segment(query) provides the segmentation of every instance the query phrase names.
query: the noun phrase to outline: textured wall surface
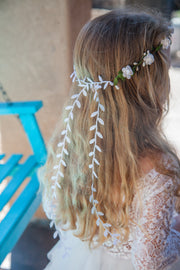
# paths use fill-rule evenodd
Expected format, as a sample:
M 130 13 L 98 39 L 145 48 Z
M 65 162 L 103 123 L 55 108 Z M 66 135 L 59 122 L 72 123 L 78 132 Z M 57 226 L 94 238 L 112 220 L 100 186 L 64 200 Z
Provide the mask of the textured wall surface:
M 51 1 L 47 0 L 18 0 L 14 1 L 10 0 L 0 1 L 0 81 L 7 92 L 12 101 L 37 100 L 43 100 L 45 106 L 37 114 L 41 129 L 46 142 L 50 137 L 53 129 L 61 113 L 62 106 L 69 91 L 70 85 L 70 81 L 69 76 L 72 71 L 72 49 L 77 35 L 81 27 L 90 17 L 90 13 L 91 1 L 75 0 L 68 1 L 56 0 Z M 5 116 L 0 118 L 1 142 L 2 151 L 7 153 L 18 152 L 31 151 L 18 120 L 14 117 L 7 117 Z M 0 99 L 2 101 L 1 94 Z
M 38 121 L 44 138 L 47 143 L 61 114 L 63 104 L 69 92 L 71 82 L 69 76 L 72 71 L 72 58 L 74 42 L 82 26 L 90 19 L 91 9 L 91 0 L 55 0 L 51 1 L 47 0 L 7 0 L 5 1 L 1 0 L 0 6 L 0 81 L 12 101 L 43 100 L 44 106 L 37 114 Z M 30 147 L 24 132 L 17 118 L 13 116 L 1 116 L 0 121 L 0 153 L 4 152 L 8 155 L 14 153 L 24 153 L 26 157 L 31 151 Z M 0 101 L 4 101 L 2 96 L 0 91 Z

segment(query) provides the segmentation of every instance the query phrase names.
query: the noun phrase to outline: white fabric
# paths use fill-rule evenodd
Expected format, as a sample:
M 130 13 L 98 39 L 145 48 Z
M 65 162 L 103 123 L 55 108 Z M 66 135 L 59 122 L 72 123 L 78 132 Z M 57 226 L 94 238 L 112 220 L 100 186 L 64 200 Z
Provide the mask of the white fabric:
M 50 262 L 44 270 L 110 270 L 114 269 L 121 270 L 130 270 L 134 269 L 139 270 L 159 270 L 163 269 L 180 270 L 180 232 L 173 229 L 173 217 L 175 213 L 175 196 L 174 198 L 175 187 L 174 182 L 171 177 L 160 174 L 153 168 L 146 176 L 140 179 L 139 184 L 139 191 L 134 197 L 132 205 L 131 214 L 132 219 L 135 225 L 132 224 L 129 241 L 123 245 L 108 250 L 106 246 L 112 243 L 107 242 L 102 246 L 96 249 L 90 250 L 87 244 L 72 235 L 70 231 L 64 233 L 65 238 L 61 239 L 48 254 Z M 167 166 L 174 166 L 174 164 L 167 162 Z M 139 194 L 141 194 L 141 203 L 138 199 Z M 69 255 L 66 254 L 68 250 Z

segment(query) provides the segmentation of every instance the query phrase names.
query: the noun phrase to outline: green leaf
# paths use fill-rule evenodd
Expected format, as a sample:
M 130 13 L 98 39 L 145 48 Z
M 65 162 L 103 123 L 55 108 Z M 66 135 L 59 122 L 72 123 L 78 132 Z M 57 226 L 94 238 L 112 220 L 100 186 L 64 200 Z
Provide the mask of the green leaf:
M 117 85 L 118 84 L 118 80 L 117 76 L 114 80 L 114 85 Z
M 122 73 L 120 75 L 119 73 L 119 78 L 124 81 L 125 79 Z
M 162 45 L 161 43 L 155 50 L 155 52 L 159 51 L 161 49 Z

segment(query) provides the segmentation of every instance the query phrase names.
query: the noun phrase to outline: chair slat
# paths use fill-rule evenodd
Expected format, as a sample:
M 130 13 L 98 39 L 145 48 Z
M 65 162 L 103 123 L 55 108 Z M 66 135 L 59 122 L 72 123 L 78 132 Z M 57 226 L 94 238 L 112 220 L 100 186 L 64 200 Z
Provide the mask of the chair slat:
M 24 164 L 22 164 L 14 175 L 11 180 L 7 186 L 3 191 L 1 194 L 0 201 L 0 212 L 6 204 L 11 198 L 14 194 L 21 184 L 32 170 L 33 170 L 37 163 L 37 162 L 34 156 L 30 156 L 26 161 Z
M 11 176 L 11 178 L 0 195 L 0 212 L 19 188 L 20 193 L 6 215 L 0 223 L 0 265 L 5 257 L 12 249 L 25 229 L 41 202 L 41 193 L 38 193 L 39 185 L 37 177 L 37 168 L 45 163 L 47 153 L 43 138 L 36 119 L 35 114 L 42 106 L 42 101 L 28 101 L 26 102 L 16 102 L 0 103 L 0 115 L 17 114 L 33 151 L 33 156 L 30 156 L 23 164 L 19 164 L 19 161 L 23 155 L 12 155 L 10 159 L 3 163 L 3 159 L 0 165 L 0 184 L 7 176 Z M 26 178 L 28 181 L 24 189 L 21 189 L 21 185 Z M 4 158 L 5 154 L 0 154 L 0 160 Z
M 5 177 L 9 176 L 9 175 L 14 168 L 22 157 L 24 155 L 20 154 L 15 154 L 13 155 L 9 158 L 5 164 L 0 165 L 0 183 L 2 182 Z
M 20 114 L 19 117 L 29 141 L 32 148 L 33 152 L 37 159 L 38 163 L 44 164 L 46 159 L 46 149 L 43 138 L 40 131 L 36 117 L 32 114 L 27 114 L 29 115 L 24 114 Z
M 5 156 L 5 154 L 0 154 L 0 160 L 4 158 Z
M 26 102 L 6 102 L 0 103 L 0 115 L 15 114 L 29 114 L 33 113 L 33 114 L 37 112 L 42 106 L 42 101 L 28 101 Z
M 4 218 L 0 224 L 0 264 L 1 264 L 5 257 L 12 249 L 25 229 L 31 218 L 37 209 L 40 204 L 41 200 L 41 193 L 37 193 L 39 187 L 39 183 L 36 174 L 34 174 L 31 180 L 28 184 L 15 202 L 12 206 L 5 218 Z

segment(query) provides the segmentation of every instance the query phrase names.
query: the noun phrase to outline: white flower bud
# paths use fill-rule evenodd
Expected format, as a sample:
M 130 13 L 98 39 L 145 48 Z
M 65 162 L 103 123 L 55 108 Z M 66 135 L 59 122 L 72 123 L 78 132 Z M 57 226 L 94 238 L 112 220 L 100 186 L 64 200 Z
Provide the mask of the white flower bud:
M 154 61 L 154 57 L 148 50 L 147 53 L 145 57 L 143 59 L 143 66 L 147 65 L 151 65 Z
M 164 49 L 168 49 L 171 44 L 171 40 L 170 39 L 166 37 L 166 38 L 161 41 L 162 47 Z
M 123 76 L 125 78 L 130 79 L 133 74 L 133 71 L 129 65 L 125 66 L 127 67 L 122 68 Z

